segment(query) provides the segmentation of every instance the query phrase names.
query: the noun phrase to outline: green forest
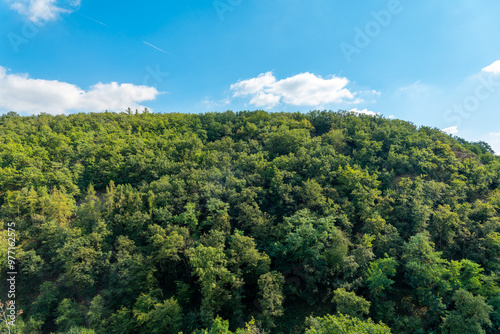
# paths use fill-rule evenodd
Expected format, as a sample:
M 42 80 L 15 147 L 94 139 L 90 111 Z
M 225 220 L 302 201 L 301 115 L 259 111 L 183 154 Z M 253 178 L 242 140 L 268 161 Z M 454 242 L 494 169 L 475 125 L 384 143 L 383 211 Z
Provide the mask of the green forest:
M 408 122 L 345 112 L 273 113 L 253 111 L 189 114 L 137 112 L 21 116 L 13 112 L 0 116 L 0 254 L 2 289 L 0 313 L 2 333 L 130 334 L 329 333 L 500 333 L 500 159 L 485 142 L 472 143 L 432 128 Z M 16 324 L 11 327 L 6 319 L 9 226 L 16 226 Z

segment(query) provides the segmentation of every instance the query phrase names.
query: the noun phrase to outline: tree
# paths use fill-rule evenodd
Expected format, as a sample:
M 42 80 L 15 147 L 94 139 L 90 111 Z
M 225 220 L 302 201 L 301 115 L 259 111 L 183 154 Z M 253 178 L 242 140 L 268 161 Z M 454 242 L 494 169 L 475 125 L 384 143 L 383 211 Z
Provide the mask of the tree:
M 209 328 L 202 330 L 197 330 L 192 333 L 194 334 L 217 334 L 222 333 L 233 334 L 229 329 L 229 322 L 217 316 L 213 321 L 213 322 Z
M 201 289 L 202 301 L 201 309 L 203 322 L 207 325 L 230 299 L 230 294 L 227 285 L 233 283 L 235 278 L 227 268 L 227 260 L 225 255 L 223 249 L 210 246 L 207 247 L 201 244 L 188 250 L 188 256 L 193 270 L 193 274 L 198 276 Z
M 332 333 L 359 334 L 391 334 L 391 329 L 382 323 L 376 324 L 370 319 L 364 321 L 358 318 L 349 316 L 347 315 L 339 314 L 335 316 L 329 315 L 319 318 L 315 318 L 311 317 L 306 320 L 306 326 L 308 326 L 305 333 L 308 334 L 328 334 Z
M 74 327 L 82 326 L 84 320 L 82 312 L 78 304 L 74 302 L 69 299 L 65 298 L 58 306 L 57 311 L 58 316 L 55 321 L 57 325 L 59 330 L 63 332 L 67 331 Z
M 317 181 L 313 180 L 304 181 L 301 189 L 299 193 L 299 197 L 301 203 L 299 207 L 301 208 L 306 208 L 312 210 L 317 210 L 320 212 L 324 212 L 326 209 L 327 200 L 322 193 L 322 187 Z
M 263 252 L 259 252 L 256 248 L 256 244 L 253 238 L 245 236 L 239 233 L 236 233 L 231 236 L 229 243 L 229 247 L 227 251 L 228 261 L 228 265 L 231 269 L 231 271 L 237 275 L 249 275 L 257 277 L 269 271 L 270 264 L 271 260 L 267 254 Z
M 110 322 L 109 331 L 114 334 L 131 334 L 136 333 L 135 322 L 132 312 L 127 307 L 122 307 L 115 312 L 110 318 Z
M 112 300 L 111 304 L 117 308 L 124 305 L 130 306 L 140 294 L 156 288 L 158 284 L 154 274 L 157 270 L 152 263 L 150 258 L 143 255 L 133 241 L 125 236 L 120 236 L 116 242 L 116 248 L 115 261 L 110 264 L 110 273 L 109 278 L 110 284 L 105 294 Z
M 55 316 L 57 312 L 57 306 L 61 299 L 57 286 L 54 282 L 47 281 L 42 283 L 39 289 L 40 293 L 35 299 L 32 304 L 30 315 L 35 321 L 39 321 L 44 325 L 47 321 Z
M 371 303 L 362 297 L 357 295 L 353 292 L 347 292 L 344 288 L 340 288 L 334 291 L 334 296 L 332 301 L 336 306 L 337 312 L 343 314 L 353 317 L 362 318 L 363 315 L 368 315 L 369 313 Z
M 274 327 L 275 325 L 273 319 L 280 317 L 284 314 L 283 301 L 284 301 L 283 290 L 283 286 L 285 282 L 283 275 L 275 270 L 262 275 L 259 279 L 258 283 L 260 296 L 259 301 L 260 305 L 262 308 L 261 318 L 265 326 L 270 327 Z
M 223 319 L 219 317 L 217 317 L 209 328 L 201 330 L 195 330 L 192 334 L 263 334 L 267 333 L 263 331 L 255 321 L 255 319 L 253 319 L 249 322 L 245 324 L 245 328 L 238 328 L 235 332 L 229 331 L 229 321 Z
M 101 221 L 94 227 L 94 231 L 90 234 L 82 236 L 80 230 L 75 230 L 75 238 L 65 244 L 62 248 L 57 251 L 59 259 L 65 264 L 65 280 L 78 289 L 81 293 L 85 290 L 94 287 L 102 273 L 108 268 L 111 252 L 106 250 L 106 246 L 105 239 L 110 233 L 106 226 L 105 222 Z
M 160 302 L 155 298 L 150 295 L 142 294 L 136 301 L 133 312 L 139 333 L 166 334 L 176 334 L 179 332 L 182 321 L 182 309 L 174 298 L 168 299 Z
M 90 232 L 96 223 L 100 220 L 101 216 L 101 210 L 102 205 L 100 200 L 92 184 L 90 184 L 87 189 L 87 193 L 83 201 L 78 208 L 77 212 L 79 224 L 83 231 Z
M 429 229 L 432 237 L 435 241 L 439 248 L 439 249 L 443 249 L 444 244 L 448 248 L 454 244 L 454 239 L 456 232 L 463 223 L 460 219 L 457 213 L 451 211 L 449 204 L 444 206 L 440 206 L 434 211 L 433 216 L 429 225 Z
M 66 225 L 70 216 L 74 214 L 75 205 L 74 201 L 71 197 L 67 195 L 64 189 L 60 190 L 54 187 L 51 193 L 49 206 L 47 212 L 49 216 L 57 221 L 61 225 Z
M 485 298 L 481 296 L 475 296 L 466 290 L 460 289 L 453 296 L 453 300 L 455 303 L 455 310 L 453 311 L 443 319 L 443 323 L 441 327 L 444 334 L 460 334 L 465 333 L 478 334 L 482 334 L 486 333 L 483 326 L 491 326 L 491 321 L 489 316 L 493 309 L 490 305 L 487 304 Z
M 380 320 L 388 322 L 392 322 L 395 316 L 394 312 L 396 303 L 389 297 L 392 290 L 392 285 L 396 282 L 390 278 L 396 275 L 398 263 L 394 258 L 388 257 L 378 259 L 371 263 L 368 270 L 365 284 L 368 286 L 372 297 L 373 304 L 372 314 L 376 320 Z
M 64 333 L 65 334 L 95 334 L 95 331 L 92 329 L 90 329 L 82 327 L 72 327 L 71 329 Z
M 191 231 L 195 230 L 198 224 L 198 217 L 199 213 L 196 211 L 196 207 L 194 203 L 187 203 L 185 207 L 184 206 L 185 211 L 179 215 L 175 217 L 175 221 L 183 225 L 187 225 L 187 226 Z
M 426 233 L 420 233 L 410 238 L 409 242 L 405 244 L 403 258 L 406 273 L 405 276 L 409 284 L 414 290 L 414 294 L 421 305 L 429 306 L 434 315 L 440 314 L 446 307 L 442 299 L 451 288 L 446 278 L 449 274 L 447 261 L 441 258 L 441 253 L 435 251 L 433 244 Z
M 347 253 L 348 247 L 348 242 L 342 234 L 334 225 L 336 218 L 334 217 L 318 218 L 308 210 L 304 209 L 289 217 L 285 218 L 285 222 L 280 233 L 283 235 L 281 239 L 277 244 L 276 250 L 282 253 L 282 257 L 286 258 L 287 262 L 305 264 L 313 266 L 317 266 L 328 261 L 333 266 L 342 266 L 342 262 Z
M 391 286 L 396 281 L 394 281 L 388 277 L 393 277 L 396 273 L 397 262 L 394 258 L 386 257 L 387 258 L 378 259 L 371 263 L 368 271 L 367 284 L 371 292 L 374 297 L 384 297 L 386 292 Z
M 186 248 L 186 242 L 189 237 L 189 231 L 184 227 L 175 227 L 169 226 L 166 230 L 157 225 L 149 225 L 151 247 L 153 250 L 152 254 L 156 262 L 160 264 L 160 267 L 164 270 L 166 269 L 165 264 L 179 262 Z M 172 270 L 170 266 L 171 272 Z
M 202 222 L 202 226 L 207 226 L 217 230 L 223 231 L 225 233 L 229 233 L 231 230 L 231 225 L 229 219 L 230 218 L 228 212 L 229 207 L 227 203 L 225 203 L 218 199 L 214 198 L 210 198 L 207 203 L 207 208 L 209 213 L 206 221 Z
M 90 304 L 89 310 L 86 316 L 87 321 L 91 328 L 95 329 L 99 333 L 104 333 L 106 330 L 107 321 L 111 314 L 105 307 L 105 302 L 104 298 L 100 295 L 96 295 L 92 300 Z

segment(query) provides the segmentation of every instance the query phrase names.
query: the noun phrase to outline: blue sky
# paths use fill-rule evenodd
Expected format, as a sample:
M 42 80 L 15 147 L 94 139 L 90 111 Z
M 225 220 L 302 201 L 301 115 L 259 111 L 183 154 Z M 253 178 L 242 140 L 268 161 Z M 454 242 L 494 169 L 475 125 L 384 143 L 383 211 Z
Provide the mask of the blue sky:
M 46 112 L 53 114 L 148 108 L 156 112 L 199 112 L 232 110 L 307 111 L 315 109 L 352 110 L 363 113 L 376 113 L 442 129 L 469 140 L 485 140 L 500 154 L 500 19 L 500 2 L 492 0 L 465 1 L 397 0 L 344 1 L 334 0 L 216 0 L 153 1 L 37 0 L 0 0 L 0 114 L 12 110 L 24 115 Z

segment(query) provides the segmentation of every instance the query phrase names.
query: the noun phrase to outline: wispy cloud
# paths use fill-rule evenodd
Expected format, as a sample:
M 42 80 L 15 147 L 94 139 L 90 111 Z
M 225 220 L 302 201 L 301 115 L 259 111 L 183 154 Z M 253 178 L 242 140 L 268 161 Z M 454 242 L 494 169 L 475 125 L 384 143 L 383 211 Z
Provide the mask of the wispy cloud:
M 145 41 L 143 41 L 143 43 L 156 49 L 162 52 L 170 55 L 170 53 L 152 44 Z
M 496 155 L 500 155 L 500 132 L 492 132 L 480 139 L 482 139 L 483 140 L 489 144 L 490 144 Z
M 108 27 L 108 25 L 102 22 L 88 16 L 81 13 L 78 13 L 78 15 L 79 15 L 86 18 L 99 24 L 104 26 Z
M 271 72 L 261 74 L 257 77 L 240 81 L 230 86 L 230 89 L 234 92 L 232 97 L 251 97 L 250 103 L 258 107 L 267 107 L 271 108 L 280 103 L 283 103 L 295 106 L 310 106 L 315 107 L 322 106 L 329 103 L 358 103 L 362 101 L 354 96 L 358 93 L 354 93 L 345 87 L 350 83 L 347 78 L 332 76 L 326 79 L 311 73 L 303 73 L 281 80 L 277 80 Z
M 143 109 L 141 102 L 154 100 L 160 93 L 156 88 L 143 85 L 136 85 L 128 83 L 98 83 L 92 86 L 86 91 L 75 85 L 68 83 L 54 80 L 32 79 L 26 74 L 8 74 L 6 69 L 0 65 L 0 110 L 7 111 L 12 111 L 36 114 L 42 112 L 53 114 L 64 114 L 72 111 L 97 112 L 106 110 L 115 111 L 131 108 Z
M 10 3 L 10 8 L 17 11 L 20 14 L 27 17 L 31 22 L 40 23 L 57 20 L 61 14 L 68 14 L 73 12 L 78 9 L 81 3 L 81 0 L 4 0 Z

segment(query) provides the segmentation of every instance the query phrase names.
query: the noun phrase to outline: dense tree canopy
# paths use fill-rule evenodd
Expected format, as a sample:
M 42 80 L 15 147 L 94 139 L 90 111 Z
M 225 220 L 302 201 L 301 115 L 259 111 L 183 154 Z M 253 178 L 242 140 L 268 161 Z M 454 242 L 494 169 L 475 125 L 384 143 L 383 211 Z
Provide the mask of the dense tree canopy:
M 18 318 L 17 333 L 331 333 L 341 330 L 346 333 L 500 333 L 500 161 L 486 143 L 470 143 L 425 126 L 419 128 L 408 122 L 345 112 L 315 111 L 308 113 L 227 112 L 221 113 L 193 114 L 111 113 L 23 116 L 12 113 L 0 116 L 0 260 L 6 264 L 7 223 L 15 221 L 18 239 L 18 308 L 24 311 Z M 2 264 L 2 278 L 8 272 Z

